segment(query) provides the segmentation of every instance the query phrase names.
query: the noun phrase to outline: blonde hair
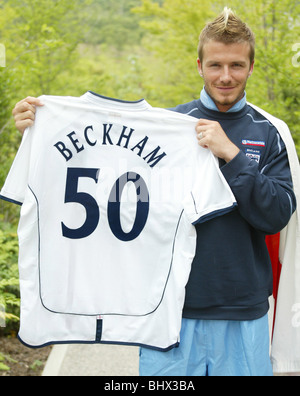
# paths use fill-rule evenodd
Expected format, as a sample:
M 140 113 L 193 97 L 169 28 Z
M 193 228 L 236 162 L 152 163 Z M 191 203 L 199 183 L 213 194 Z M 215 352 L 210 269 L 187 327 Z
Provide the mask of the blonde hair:
M 198 51 L 198 55 L 201 62 L 203 61 L 203 52 L 204 46 L 208 41 L 212 40 L 228 44 L 248 42 L 250 46 L 250 60 L 251 65 L 255 57 L 255 38 L 254 34 L 250 28 L 239 18 L 235 14 L 230 8 L 225 7 L 222 13 L 212 22 L 208 23 L 201 33 L 199 40 Z

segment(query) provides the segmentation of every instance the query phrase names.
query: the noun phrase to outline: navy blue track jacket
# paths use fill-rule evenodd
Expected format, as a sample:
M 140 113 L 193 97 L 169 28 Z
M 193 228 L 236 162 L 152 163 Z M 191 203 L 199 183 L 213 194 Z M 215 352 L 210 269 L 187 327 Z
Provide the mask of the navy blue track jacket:
M 285 146 L 276 128 L 263 116 L 247 104 L 239 112 L 223 113 L 206 108 L 199 99 L 179 106 L 170 110 L 192 115 L 198 119 L 202 118 L 219 122 L 231 141 L 240 148 L 240 153 L 229 163 L 219 159 L 221 170 L 233 192 L 238 203 L 237 209 L 227 215 L 196 225 L 197 235 L 197 247 L 190 277 L 186 290 L 186 299 L 182 317 L 196 319 L 227 320 L 253 320 L 264 316 L 269 310 L 268 298 L 272 293 L 273 283 L 272 268 L 265 240 L 266 234 L 275 234 L 285 227 L 296 208 L 296 199 L 294 193 L 288 159 Z

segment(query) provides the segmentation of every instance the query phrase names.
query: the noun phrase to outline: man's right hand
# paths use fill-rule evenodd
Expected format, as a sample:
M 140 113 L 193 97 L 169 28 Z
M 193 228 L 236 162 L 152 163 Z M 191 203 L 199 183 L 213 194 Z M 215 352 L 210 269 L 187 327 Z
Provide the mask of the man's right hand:
M 14 116 L 16 128 L 23 134 L 26 128 L 32 126 L 35 120 L 36 106 L 43 106 L 42 102 L 38 99 L 34 97 L 26 97 L 28 98 L 22 100 L 22 101 L 18 102 L 12 112 L 13 116 Z

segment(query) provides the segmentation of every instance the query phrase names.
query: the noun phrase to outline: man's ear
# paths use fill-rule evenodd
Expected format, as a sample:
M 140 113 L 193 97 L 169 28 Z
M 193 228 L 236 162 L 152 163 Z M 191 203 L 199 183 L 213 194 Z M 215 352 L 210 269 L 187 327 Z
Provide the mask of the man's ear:
M 254 69 L 254 65 L 255 61 L 253 61 L 250 67 L 249 74 L 248 73 L 248 78 L 250 78 L 253 73 Z
M 201 77 L 203 77 L 202 63 L 201 62 L 199 58 L 198 57 L 197 62 L 198 71 Z

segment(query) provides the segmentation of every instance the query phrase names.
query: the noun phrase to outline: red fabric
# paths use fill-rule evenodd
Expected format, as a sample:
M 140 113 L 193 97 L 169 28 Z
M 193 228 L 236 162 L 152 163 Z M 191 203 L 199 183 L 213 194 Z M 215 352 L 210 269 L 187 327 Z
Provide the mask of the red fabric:
M 271 258 L 273 273 L 273 295 L 275 300 L 277 300 L 277 298 L 279 283 L 281 271 L 282 266 L 279 260 L 279 251 L 280 237 L 280 233 L 279 233 L 275 235 L 266 236 L 266 242 L 269 252 L 270 258 Z
M 274 317 L 273 328 L 274 326 L 276 312 L 277 298 L 280 278 L 282 266 L 279 259 L 280 234 L 279 232 L 278 234 L 274 235 L 267 236 L 266 239 L 266 244 L 268 248 L 269 253 L 272 265 L 273 273 L 273 295 L 275 302 Z

